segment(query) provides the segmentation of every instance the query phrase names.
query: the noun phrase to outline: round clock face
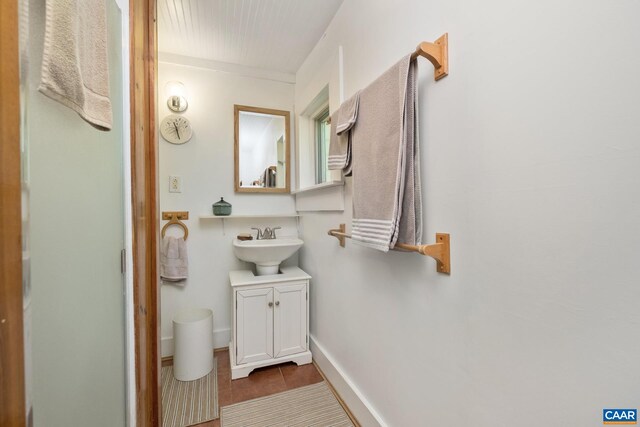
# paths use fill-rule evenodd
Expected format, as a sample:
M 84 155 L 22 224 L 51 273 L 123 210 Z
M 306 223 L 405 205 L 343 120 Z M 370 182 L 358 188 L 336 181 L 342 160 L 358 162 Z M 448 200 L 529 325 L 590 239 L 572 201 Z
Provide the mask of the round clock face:
M 190 122 L 184 117 L 175 114 L 168 116 L 163 119 L 160 125 L 160 133 L 165 140 L 173 144 L 183 144 L 189 141 L 192 136 L 192 130 Z

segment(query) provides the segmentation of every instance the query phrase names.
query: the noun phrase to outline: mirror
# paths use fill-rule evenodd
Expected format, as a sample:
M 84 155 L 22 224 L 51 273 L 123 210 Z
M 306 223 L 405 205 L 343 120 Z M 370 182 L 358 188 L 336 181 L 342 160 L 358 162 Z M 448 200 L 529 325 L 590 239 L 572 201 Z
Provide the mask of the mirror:
M 290 113 L 286 111 L 238 105 L 234 105 L 235 144 L 235 192 L 268 193 L 290 193 L 290 140 L 289 136 L 290 122 Z

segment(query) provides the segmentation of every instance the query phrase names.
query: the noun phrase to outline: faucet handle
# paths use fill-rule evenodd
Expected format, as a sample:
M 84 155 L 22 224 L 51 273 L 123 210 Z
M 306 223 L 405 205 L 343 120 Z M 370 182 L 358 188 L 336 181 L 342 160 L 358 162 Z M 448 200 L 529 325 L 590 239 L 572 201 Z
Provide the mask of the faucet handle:
M 271 234 L 273 239 L 276 239 L 276 230 L 281 229 L 281 227 L 277 226 L 279 227 L 273 227 L 271 230 Z
M 266 226 L 263 232 L 263 238 L 266 239 L 274 239 L 274 234 L 271 228 Z
M 256 240 L 261 240 L 263 238 L 263 234 L 261 228 L 251 227 L 252 230 L 256 230 L 257 232 Z

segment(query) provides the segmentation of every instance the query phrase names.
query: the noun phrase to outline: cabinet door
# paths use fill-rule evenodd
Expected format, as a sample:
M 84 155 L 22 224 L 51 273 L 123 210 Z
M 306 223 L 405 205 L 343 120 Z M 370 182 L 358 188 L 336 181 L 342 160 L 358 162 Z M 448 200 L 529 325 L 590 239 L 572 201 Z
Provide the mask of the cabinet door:
M 281 357 L 306 351 L 307 347 L 307 286 L 305 282 L 301 284 L 278 286 L 274 287 L 274 349 L 275 357 Z
M 273 358 L 273 288 L 241 290 L 236 292 L 237 312 L 236 310 L 237 322 L 236 336 L 237 364 L 243 364 Z

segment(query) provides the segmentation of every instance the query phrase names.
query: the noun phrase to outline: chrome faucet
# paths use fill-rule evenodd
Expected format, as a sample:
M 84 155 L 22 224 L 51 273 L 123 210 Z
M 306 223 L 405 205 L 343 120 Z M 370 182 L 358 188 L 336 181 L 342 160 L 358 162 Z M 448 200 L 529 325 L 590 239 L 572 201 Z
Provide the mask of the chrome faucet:
M 270 239 L 276 239 L 276 230 L 281 229 L 281 227 L 273 227 L 270 232 Z
M 253 230 L 257 230 L 257 234 L 256 238 L 257 240 L 261 240 L 264 239 L 264 235 L 262 230 L 260 228 L 252 227 L 250 228 Z
M 256 239 L 259 240 L 263 240 L 276 239 L 276 235 L 275 231 L 279 229 L 281 229 L 281 227 L 273 227 L 275 228 L 266 227 L 263 231 L 259 228 L 252 227 L 253 230 L 257 230 L 257 235 Z

